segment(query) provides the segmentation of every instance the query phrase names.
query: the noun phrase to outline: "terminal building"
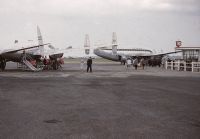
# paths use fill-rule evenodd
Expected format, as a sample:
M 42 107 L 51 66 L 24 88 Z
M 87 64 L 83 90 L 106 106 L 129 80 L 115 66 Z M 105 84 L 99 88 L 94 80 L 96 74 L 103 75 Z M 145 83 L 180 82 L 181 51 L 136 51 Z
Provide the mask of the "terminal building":
M 176 41 L 176 46 L 175 51 L 182 51 L 182 59 L 187 62 L 200 62 L 200 47 L 183 47 L 181 46 L 182 42 L 180 41 Z
M 176 41 L 176 46 L 175 51 L 178 52 L 182 53 L 181 59 L 177 59 L 173 61 L 166 61 L 166 65 L 165 63 L 166 69 L 168 69 L 182 71 L 189 71 L 196 72 L 200 72 L 200 47 L 182 47 L 182 42 L 180 41 Z

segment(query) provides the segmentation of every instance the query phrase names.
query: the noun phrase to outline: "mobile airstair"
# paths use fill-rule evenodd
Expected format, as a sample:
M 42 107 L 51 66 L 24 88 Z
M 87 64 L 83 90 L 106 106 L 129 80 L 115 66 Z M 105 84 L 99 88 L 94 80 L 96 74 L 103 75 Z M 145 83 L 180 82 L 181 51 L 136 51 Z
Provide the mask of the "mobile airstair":
M 29 70 L 34 71 L 40 71 L 42 69 L 36 68 L 29 62 L 29 61 L 24 59 L 23 61 L 22 61 L 24 65 L 26 65 Z
M 18 62 L 18 66 L 17 64 L 18 68 L 20 68 L 24 70 L 36 71 L 40 71 L 43 69 L 41 68 L 37 68 L 30 63 L 29 61 L 30 60 L 31 62 L 32 58 L 30 56 L 26 55 L 24 56 L 23 56 L 22 60 L 19 64 Z M 27 60 L 28 58 L 29 60 Z

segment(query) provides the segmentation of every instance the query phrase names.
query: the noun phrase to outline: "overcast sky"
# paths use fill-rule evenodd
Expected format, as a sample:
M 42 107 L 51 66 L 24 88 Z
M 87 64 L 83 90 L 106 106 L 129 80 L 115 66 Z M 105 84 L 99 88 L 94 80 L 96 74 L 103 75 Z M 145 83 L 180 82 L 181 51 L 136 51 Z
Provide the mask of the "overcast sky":
M 37 39 L 37 25 L 39 26 L 45 42 L 51 42 L 55 47 L 64 48 L 70 45 L 73 47 L 83 47 L 85 34 L 89 34 L 91 45 L 102 43 L 111 43 L 112 36 L 112 32 L 116 32 L 120 47 L 139 48 L 145 48 L 168 51 L 174 50 L 176 40 L 181 40 L 184 46 L 200 46 L 200 0 L 0 0 L 0 49 L 12 48 L 14 44 L 14 40 L 19 40 L 19 43 L 24 44 L 28 42 L 28 40 L 34 40 L 35 43 Z

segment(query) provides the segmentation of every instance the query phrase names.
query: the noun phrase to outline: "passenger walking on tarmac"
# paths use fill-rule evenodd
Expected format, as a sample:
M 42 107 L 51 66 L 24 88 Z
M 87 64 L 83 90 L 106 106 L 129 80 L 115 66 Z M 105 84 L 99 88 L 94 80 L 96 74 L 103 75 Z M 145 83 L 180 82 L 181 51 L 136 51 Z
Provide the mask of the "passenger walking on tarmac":
M 84 58 L 81 58 L 80 67 L 81 70 L 85 69 L 84 68 Z
M 134 65 L 136 71 L 137 69 L 138 63 L 138 59 L 137 57 L 134 61 L 133 65 Z
M 145 61 L 143 57 L 140 62 L 141 65 L 143 70 L 144 70 L 145 65 Z
M 25 61 L 26 59 L 26 54 L 24 49 L 22 55 L 22 60 Z
M 90 69 L 90 72 L 92 72 L 92 58 L 90 56 L 89 59 L 87 61 L 87 73 Z
M 126 61 L 126 68 L 130 67 L 131 65 L 131 59 L 129 57 Z

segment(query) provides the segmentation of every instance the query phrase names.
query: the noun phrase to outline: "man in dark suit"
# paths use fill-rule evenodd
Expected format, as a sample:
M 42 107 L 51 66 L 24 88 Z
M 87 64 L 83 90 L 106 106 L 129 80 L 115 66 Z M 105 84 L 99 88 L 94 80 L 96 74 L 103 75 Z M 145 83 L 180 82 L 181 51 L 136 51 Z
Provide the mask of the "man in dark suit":
M 92 72 L 92 58 L 90 56 L 89 59 L 87 61 L 87 73 L 90 69 L 90 72 Z

